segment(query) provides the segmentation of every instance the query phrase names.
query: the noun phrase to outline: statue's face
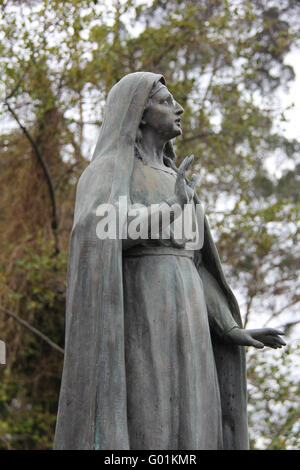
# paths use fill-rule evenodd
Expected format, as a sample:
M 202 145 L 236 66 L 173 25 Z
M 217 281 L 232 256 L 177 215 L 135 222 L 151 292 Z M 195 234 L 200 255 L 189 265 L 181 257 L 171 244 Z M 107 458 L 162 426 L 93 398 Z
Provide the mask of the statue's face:
M 144 125 L 150 127 L 157 132 L 160 137 L 167 141 L 177 136 L 182 134 L 180 115 L 183 113 L 183 109 L 174 99 L 167 87 L 162 87 L 151 99 L 151 103 L 149 107 L 145 112 L 143 117 Z

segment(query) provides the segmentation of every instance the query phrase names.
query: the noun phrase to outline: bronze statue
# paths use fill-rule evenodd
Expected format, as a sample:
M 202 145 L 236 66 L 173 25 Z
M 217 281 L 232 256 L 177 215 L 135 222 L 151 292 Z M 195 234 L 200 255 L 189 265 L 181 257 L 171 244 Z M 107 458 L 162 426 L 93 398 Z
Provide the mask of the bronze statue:
M 181 134 L 180 120 L 183 109 L 172 97 L 162 76 L 147 72 L 136 72 L 123 77 L 111 90 L 108 96 L 102 128 L 92 160 L 80 178 L 77 190 L 74 223 L 71 236 L 67 291 L 66 334 L 65 356 L 55 440 L 55 449 L 248 449 L 246 401 L 245 345 L 279 347 L 285 344 L 280 337 L 281 332 L 273 329 L 243 330 L 237 302 L 226 281 L 206 217 L 192 213 L 193 224 L 201 235 L 196 249 L 188 249 L 187 244 L 191 239 L 164 236 L 162 231 L 157 238 L 147 239 L 116 236 L 100 239 L 97 233 L 98 207 L 106 203 L 117 208 L 121 197 L 126 198 L 129 205 L 144 204 L 144 221 L 149 219 L 149 207 L 155 203 L 161 212 L 168 211 L 175 203 L 183 209 L 188 202 L 195 205 L 200 202 L 194 190 L 195 176 L 187 181 L 186 175 L 193 158 L 187 157 L 177 169 L 171 140 Z M 172 212 L 171 225 L 175 223 L 176 215 Z

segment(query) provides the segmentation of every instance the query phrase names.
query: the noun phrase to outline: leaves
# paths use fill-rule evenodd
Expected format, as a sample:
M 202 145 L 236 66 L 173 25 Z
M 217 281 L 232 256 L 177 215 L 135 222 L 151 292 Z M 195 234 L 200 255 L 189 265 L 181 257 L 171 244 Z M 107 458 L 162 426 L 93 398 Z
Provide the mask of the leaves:
M 250 437 L 252 448 L 260 449 L 279 450 L 286 450 L 297 449 L 300 437 L 299 420 L 300 390 L 297 371 L 295 369 L 295 360 L 299 354 L 299 345 L 293 344 L 287 347 L 284 356 L 277 352 L 272 351 L 264 352 L 264 355 L 253 353 L 248 354 L 248 362 L 249 404 L 248 409 Z

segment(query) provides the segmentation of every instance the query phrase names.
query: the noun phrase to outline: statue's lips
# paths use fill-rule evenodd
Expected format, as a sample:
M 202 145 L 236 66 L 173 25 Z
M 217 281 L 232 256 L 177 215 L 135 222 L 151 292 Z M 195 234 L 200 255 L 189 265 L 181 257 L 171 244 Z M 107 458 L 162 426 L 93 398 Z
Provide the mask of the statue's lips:
M 175 122 L 177 125 L 177 126 L 181 127 L 181 119 L 176 119 Z

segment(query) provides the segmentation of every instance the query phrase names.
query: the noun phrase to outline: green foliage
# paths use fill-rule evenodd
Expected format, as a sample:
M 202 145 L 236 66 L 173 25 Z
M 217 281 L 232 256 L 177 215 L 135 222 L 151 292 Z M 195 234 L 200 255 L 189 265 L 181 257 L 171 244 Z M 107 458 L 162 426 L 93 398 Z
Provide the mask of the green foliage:
M 5 339 L 8 351 L 8 360 L 7 367 L 3 368 L 0 389 L 0 413 L 1 417 L 0 430 L 0 448 L 7 448 L 44 449 L 50 448 L 53 440 L 57 403 L 60 382 L 59 375 L 61 371 L 61 357 L 37 336 L 9 320 L 1 318 L 2 331 L 6 332 Z M 6 301 L 13 311 L 20 310 L 20 316 L 34 327 L 41 331 L 53 341 L 62 346 L 64 342 L 65 280 L 67 261 L 67 252 L 62 252 L 53 257 L 53 242 L 46 243 L 40 238 L 35 241 L 34 248 L 30 246 L 25 247 L 23 257 L 15 259 L 9 270 L 6 266 L 2 266 L 3 277 L 1 287 L 1 293 L 6 292 Z M 6 274 L 14 282 L 10 285 L 5 284 Z M 7 252 L 12 250 L 14 246 L 7 246 Z
M 17 448 L 28 449 L 52 449 L 53 430 L 56 418 L 55 414 L 48 411 L 41 405 L 32 405 L 31 400 L 24 396 L 24 392 L 22 383 L 18 379 L 18 383 L 5 377 L 5 382 L 0 385 L 0 411 L 1 415 L 0 430 L 0 449 L 5 450 L 9 450 Z
M 76 181 L 86 165 L 101 124 L 105 99 L 109 88 L 126 73 L 138 70 L 147 70 L 164 74 L 171 92 L 185 108 L 183 135 L 175 144 L 179 162 L 188 154 L 195 154 L 194 172 L 200 173 L 201 181 L 198 193 L 206 208 L 230 282 L 238 293 L 245 325 L 279 325 L 292 338 L 299 319 L 297 312 L 300 298 L 297 265 L 299 261 L 299 167 L 300 141 L 286 138 L 279 130 L 285 111 L 279 104 L 277 92 L 286 88 L 295 75 L 292 67 L 286 64 L 286 56 L 299 42 L 299 4 L 293 0 L 273 1 L 170 0 L 97 2 L 89 0 L 44 0 L 14 2 L 9 0 L 1 3 L 0 64 L 0 93 L 5 97 L 38 147 L 55 193 L 57 228 L 53 224 L 53 209 L 43 167 L 30 143 L 5 105 L 1 112 L 0 180 L 1 185 L 0 218 L 1 241 L 0 260 L 0 304 L 30 323 L 63 347 L 65 288 L 68 242 L 72 223 Z M 9 348 L 8 366 L 1 372 L 0 435 L 2 448 L 51 448 L 62 364 L 62 358 L 44 342 L 0 313 L 1 333 Z M 296 447 L 300 440 L 293 425 L 273 428 L 280 421 L 277 407 L 263 429 L 253 418 L 259 411 L 259 401 L 250 398 L 252 442 L 277 448 Z M 273 374 L 270 361 L 260 352 L 249 356 L 249 378 L 255 377 L 255 363 L 262 374 L 254 379 L 264 388 Z M 290 370 L 289 350 L 279 352 L 278 361 L 282 370 Z M 286 420 L 294 421 L 294 405 L 286 408 Z M 295 386 L 288 373 L 283 391 Z M 295 392 L 288 400 L 296 400 Z M 278 441 L 270 439 L 273 432 Z
M 300 403 L 300 394 L 299 373 L 297 359 L 299 355 L 300 345 L 292 344 L 286 348 L 284 356 L 280 353 L 272 351 L 265 352 L 263 355 L 257 353 L 253 353 L 248 354 L 248 359 L 249 405 L 248 410 L 251 447 L 255 449 L 282 450 L 289 450 L 298 448 L 300 437 L 299 415 Z

